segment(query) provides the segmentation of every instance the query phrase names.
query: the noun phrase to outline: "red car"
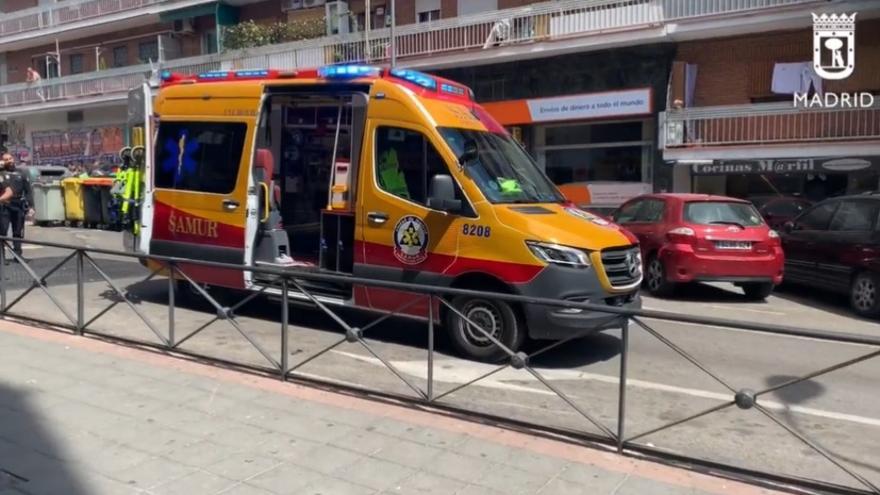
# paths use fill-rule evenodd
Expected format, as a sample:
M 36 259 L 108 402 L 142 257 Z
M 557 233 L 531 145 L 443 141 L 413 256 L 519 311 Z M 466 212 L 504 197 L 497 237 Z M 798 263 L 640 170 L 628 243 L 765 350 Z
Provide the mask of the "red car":
M 676 284 L 703 281 L 720 281 L 731 282 L 741 287 L 749 299 L 763 300 L 782 282 L 784 257 L 778 233 L 770 229 L 753 205 L 747 201 L 729 197 L 695 194 L 655 194 L 639 196 L 625 203 L 612 216 L 615 222 L 625 227 L 639 239 L 645 264 L 644 287 L 648 292 L 658 295 L 672 294 Z

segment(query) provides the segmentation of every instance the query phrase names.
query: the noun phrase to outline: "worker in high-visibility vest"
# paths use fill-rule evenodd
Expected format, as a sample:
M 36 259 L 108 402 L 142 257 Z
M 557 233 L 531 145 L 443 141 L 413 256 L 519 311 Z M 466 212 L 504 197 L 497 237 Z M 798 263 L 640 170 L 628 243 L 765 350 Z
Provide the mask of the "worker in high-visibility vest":
M 380 155 L 378 164 L 379 170 L 378 178 L 380 186 L 386 191 L 396 196 L 408 199 L 410 199 L 408 188 L 405 178 L 400 169 L 397 153 L 395 149 L 391 148 Z

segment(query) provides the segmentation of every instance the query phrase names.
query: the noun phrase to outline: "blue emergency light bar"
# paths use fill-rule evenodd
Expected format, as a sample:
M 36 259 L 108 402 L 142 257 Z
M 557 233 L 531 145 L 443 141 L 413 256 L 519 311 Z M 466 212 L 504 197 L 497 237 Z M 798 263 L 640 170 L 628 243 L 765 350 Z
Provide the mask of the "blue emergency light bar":
M 250 78 L 267 77 L 269 76 L 269 70 L 240 70 L 235 72 L 235 76 L 244 78 L 246 77 Z
M 318 69 L 318 75 L 323 78 L 328 79 L 348 79 L 362 77 L 378 77 L 382 70 L 378 67 L 362 65 L 331 65 L 322 67 Z
M 199 79 L 223 79 L 229 76 L 229 71 L 210 71 L 208 72 L 200 73 L 198 76 Z
M 443 83 L 441 86 L 441 90 L 442 92 L 458 96 L 465 96 L 466 90 L 459 86 L 454 85 L 447 83 Z
M 391 69 L 390 74 L 394 77 L 399 78 L 428 89 L 435 90 L 437 89 L 437 82 L 435 78 L 421 72 L 407 69 Z

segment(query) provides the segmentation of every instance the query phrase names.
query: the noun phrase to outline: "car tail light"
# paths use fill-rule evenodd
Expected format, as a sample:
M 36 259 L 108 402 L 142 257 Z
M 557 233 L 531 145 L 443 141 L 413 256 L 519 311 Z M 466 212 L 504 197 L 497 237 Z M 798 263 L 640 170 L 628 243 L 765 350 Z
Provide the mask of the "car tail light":
M 768 232 L 769 244 L 774 245 L 779 245 L 781 244 L 780 237 L 777 231 L 770 229 Z
M 678 243 L 693 244 L 696 240 L 696 235 L 694 229 L 687 227 L 678 227 L 667 232 L 667 237 L 670 241 L 674 243 Z

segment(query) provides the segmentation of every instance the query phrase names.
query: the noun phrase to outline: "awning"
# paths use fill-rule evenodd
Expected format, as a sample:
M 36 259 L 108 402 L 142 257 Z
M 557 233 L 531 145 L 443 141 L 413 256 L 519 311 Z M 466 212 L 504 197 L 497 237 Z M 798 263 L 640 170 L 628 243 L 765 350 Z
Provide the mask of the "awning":
M 172 22 L 178 20 L 209 15 L 213 16 L 215 14 L 217 7 L 217 3 L 209 3 L 172 11 L 164 12 L 160 13 L 159 18 L 159 22 Z

